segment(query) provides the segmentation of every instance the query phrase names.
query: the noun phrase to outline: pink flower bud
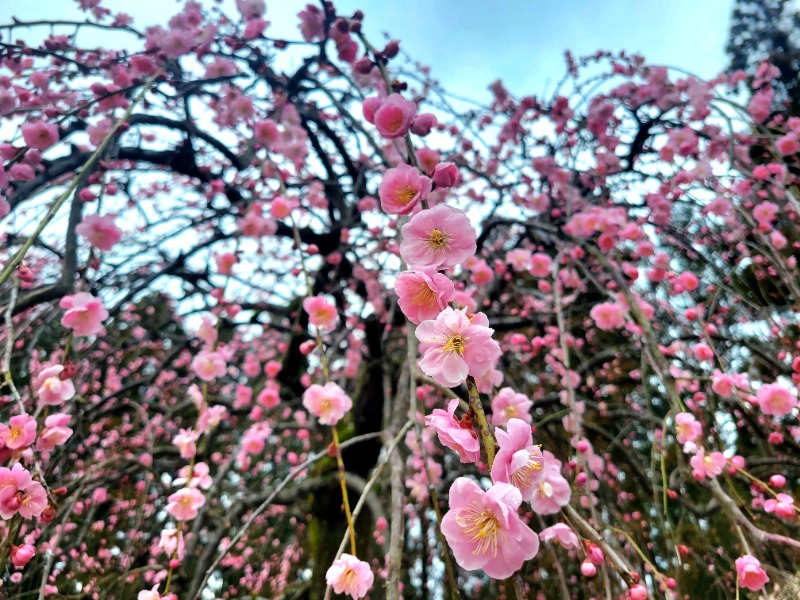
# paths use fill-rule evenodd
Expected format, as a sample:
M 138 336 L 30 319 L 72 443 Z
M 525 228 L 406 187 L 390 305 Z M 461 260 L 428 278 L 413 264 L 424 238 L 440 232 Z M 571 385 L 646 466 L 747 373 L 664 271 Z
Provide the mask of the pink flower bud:
M 17 568 L 23 568 L 31 559 L 35 554 L 35 550 L 33 546 L 28 544 L 24 544 L 19 546 L 12 546 L 11 551 L 11 563 Z
M 440 188 L 448 188 L 457 184 L 460 178 L 458 170 L 455 164 L 451 162 L 444 162 L 436 165 L 432 178 L 436 186 Z
M 427 136 L 438 123 L 437 119 L 433 114 L 425 113 L 417 116 L 413 121 L 411 127 L 411 131 L 415 134 L 421 137 Z

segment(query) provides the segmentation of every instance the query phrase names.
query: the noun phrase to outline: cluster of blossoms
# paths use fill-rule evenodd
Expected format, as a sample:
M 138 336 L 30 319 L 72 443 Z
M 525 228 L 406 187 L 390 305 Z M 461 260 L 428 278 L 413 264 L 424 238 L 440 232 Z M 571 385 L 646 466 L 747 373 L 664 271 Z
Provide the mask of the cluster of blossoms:
M 24 594 L 103 596 L 134 584 L 140 600 L 202 595 L 279 597 L 295 586 L 329 586 L 335 593 L 364 598 L 380 578 L 424 597 L 436 556 L 455 557 L 467 588 L 479 598 L 498 593 L 498 580 L 516 575 L 548 596 L 562 583 L 563 596 L 601 596 L 600 568 L 619 570 L 616 551 L 646 572 L 603 578 L 627 600 L 644 600 L 652 588 L 675 600 L 698 580 L 759 592 L 772 579 L 781 586 L 789 560 L 774 552 L 767 567 L 728 534 L 727 518 L 756 541 L 799 550 L 791 452 L 797 449 L 800 361 L 796 331 L 800 118 L 780 114 L 775 67 L 759 66 L 748 106 L 716 101 L 720 89 L 743 81 L 741 73 L 706 82 L 644 63 L 639 56 L 602 54 L 569 63 L 576 98 L 516 98 L 497 81 L 489 104 L 457 117 L 428 94 L 438 88 L 421 68 L 419 83 L 392 80 L 397 41 L 375 50 L 361 32 L 362 13 L 343 18 L 328 0 L 299 12 L 301 42 L 272 34 L 264 0 L 238 0 L 209 9 L 191 0 L 168 23 L 138 32 L 125 14 L 112 15 L 99 0 L 76 0 L 94 18 L 65 36 L 57 23 L 39 47 L 5 43 L 0 54 L 0 120 L 12 137 L 0 143 L 0 218 L 4 225 L 0 290 L 5 306 L 2 344 L 10 364 L 0 399 L 0 561 L 0 583 Z M 307 465 L 318 460 L 319 471 L 337 470 L 349 533 L 354 533 L 347 495 L 368 472 L 377 484 L 361 496 L 376 529 L 331 562 L 316 544 L 338 527 L 338 489 L 316 493 L 333 479 Z M 112 51 L 78 48 L 78 34 L 97 25 L 140 38 L 144 47 Z M 699 530 L 690 548 L 654 530 L 681 509 L 682 528 Z M 577 72 L 608 64 L 593 98 L 584 98 Z M 283 49 L 306 55 L 294 76 L 273 70 Z M 427 509 L 444 483 L 450 485 L 448 510 L 439 524 Z M 449 548 L 429 552 L 437 526 Z M 407 407 L 406 384 L 424 409 Z M 539 543 L 553 544 L 554 560 L 539 552 Z M 718 116 L 739 110 L 728 130 Z M 263 510 L 263 493 L 282 489 Z M 391 486 L 377 477 L 391 463 Z M 701 501 L 721 507 L 710 516 Z M 392 525 L 381 515 L 391 502 Z

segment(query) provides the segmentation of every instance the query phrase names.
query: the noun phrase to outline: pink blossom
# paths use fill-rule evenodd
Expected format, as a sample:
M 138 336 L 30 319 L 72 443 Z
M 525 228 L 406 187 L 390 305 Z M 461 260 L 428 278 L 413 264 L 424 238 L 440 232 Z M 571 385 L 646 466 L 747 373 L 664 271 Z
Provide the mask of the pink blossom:
M 227 370 L 227 363 L 225 359 L 219 351 L 202 350 L 193 358 L 190 369 L 203 381 L 209 382 L 224 375 Z
M 721 452 L 713 452 L 706 455 L 704 449 L 700 448 L 698 452 L 690 458 L 690 465 L 693 469 L 693 476 L 698 480 L 702 480 L 706 478 L 714 478 L 720 475 L 723 471 L 726 464 L 726 460 L 724 456 Z
M 448 277 L 433 270 L 410 270 L 399 274 L 395 282 L 395 292 L 398 296 L 398 304 L 404 315 L 414 324 L 419 324 L 421 321 L 435 319 L 444 308 L 454 299 L 455 291 L 454 284 Z
M 541 514 L 555 514 L 564 506 L 569 503 L 571 492 L 568 481 L 561 475 L 561 464 L 551 452 L 543 451 L 544 467 L 539 477 L 538 485 L 534 489 L 530 503 L 535 512 Z
M 492 413 L 492 422 L 495 427 L 505 426 L 511 418 L 520 419 L 529 424 L 533 421 L 530 413 L 533 403 L 526 395 L 515 392 L 511 387 L 506 387 L 501 389 L 491 401 Z
M 0 439 L 4 443 L 5 447 L 11 450 L 16 450 L 30 446 L 35 441 L 37 430 L 37 426 L 36 419 L 30 415 L 24 414 L 11 417 L 7 425 L 0 423 Z
M 455 412 L 460 402 L 455 398 L 450 400 L 447 411 L 440 409 L 434 409 L 432 413 L 426 417 L 425 423 L 436 431 L 440 443 L 457 453 L 462 463 L 477 463 L 480 459 L 480 443 L 471 421 L 460 420 L 455 417 Z
M 53 123 L 48 123 L 41 121 L 31 123 L 22 124 L 21 130 L 23 138 L 27 146 L 42 151 L 54 145 L 59 139 L 59 133 L 58 126 Z
M 369 564 L 347 553 L 343 553 L 340 558 L 336 559 L 326 573 L 326 581 L 333 589 L 335 593 L 350 595 L 354 600 L 366 596 L 373 584 L 374 576 Z
M 624 326 L 625 322 L 625 311 L 622 305 L 616 302 L 605 302 L 594 305 L 590 312 L 590 316 L 593 320 L 598 328 L 602 330 L 609 330 L 618 329 Z
M 432 181 L 427 176 L 423 175 L 413 166 L 403 164 L 395 168 L 388 169 L 384 175 L 378 191 L 382 209 L 388 214 L 397 215 L 408 215 L 420 201 L 426 199 L 432 190 Z
M 511 418 L 508 422 L 506 432 L 499 428 L 495 432 L 499 448 L 491 470 L 492 481 L 496 483 L 500 482 L 509 483 L 521 491 L 523 500 L 530 500 L 533 494 L 544 467 L 542 454 L 539 446 L 534 446 L 533 443 L 530 425 L 521 419 Z
M 167 512 L 176 519 L 180 521 L 187 521 L 196 517 L 198 513 L 199 508 L 205 504 L 205 498 L 201 492 L 195 488 L 184 488 L 168 496 Z
M 390 139 L 401 137 L 405 135 L 409 130 L 412 124 L 417 108 L 416 104 L 403 98 L 399 93 L 393 93 L 386 97 L 372 115 L 372 121 L 382 137 Z
M 30 473 L 18 463 L 11 469 L 0 467 L 0 517 L 7 520 L 11 518 L 18 512 L 23 518 L 28 519 L 39 516 L 47 506 L 47 497 L 44 487 L 33 479 Z
M 101 299 L 97 298 L 86 292 L 79 293 L 63 297 L 59 302 L 59 306 L 66 311 L 61 320 L 62 325 L 73 330 L 74 335 L 81 336 L 104 335 L 106 330 L 101 323 L 110 316 Z
M 187 460 L 189 460 L 195 456 L 196 452 L 196 443 L 200 436 L 198 432 L 186 429 L 181 429 L 177 435 L 173 438 L 172 443 L 179 449 L 181 457 Z
M 765 586 L 769 579 L 760 562 L 754 557 L 750 555 L 745 555 L 736 559 L 735 564 L 737 572 L 737 585 L 752 591 L 759 591 Z
M 506 483 L 495 483 L 486 493 L 474 482 L 464 477 L 458 477 L 449 491 L 449 510 L 442 519 L 441 528 L 459 566 L 470 572 L 481 568 L 490 578 L 505 579 L 520 569 L 524 562 L 531 559 L 537 554 L 539 547 L 538 537 L 519 517 L 518 510 L 522 502 L 522 497 L 518 489 Z
M 798 136 L 795 132 L 791 132 L 778 139 L 775 143 L 778 150 L 783 156 L 791 155 L 800 152 L 800 141 L 798 140 Z
M 775 219 L 779 211 L 779 207 L 774 203 L 769 201 L 765 201 L 760 203 L 753 208 L 753 216 L 758 223 L 760 229 L 764 231 L 770 230 Z
M 581 545 L 580 540 L 575 532 L 568 526 L 562 523 L 558 523 L 541 531 L 539 535 L 540 540 L 544 542 L 549 542 L 555 540 L 566 549 L 580 549 Z
M 312 4 L 307 4 L 304 10 L 298 13 L 301 23 L 299 28 L 303 38 L 307 43 L 324 37 L 325 31 L 325 12 L 319 7 Z
M 691 413 L 682 412 L 675 415 L 675 421 L 676 439 L 682 446 L 690 442 L 695 442 L 702 434 L 702 424 L 697 421 Z
M 15 568 L 21 569 L 32 559 L 35 554 L 35 548 L 29 544 L 24 544 L 17 546 L 11 546 L 10 559 Z
M 338 317 L 336 307 L 330 303 L 323 296 L 314 296 L 304 299 L 303 303 L 303 307 L 309 316 L 309 321 L 312 326 L 328 331 L 332 331 L 336 328 Z
M 434 183 L 436 184 L 437 188 L 449 188 L 457 185 L 460 181 L 460 175 L 458 169 L 454 163 L 450 162 L 444 162 L 436 165 L 432 177 Z
M 531 265 L 530 272 L 535 277 L 546 277 L 550 274 L 552 265 L 552 259 L 548 255 L 541 253 L 536 253 L 531 256 Z
M 73 398 L 75 394 L 75 388 L 73 382 L 69 379 L 62 379 L 60 376 L 64 369 L 63 365 L 57 364 L 48 367 L 41 371 L 34 381 L 33 386 L 40 401 L 44 404 L 54 406 L 59 405 Z
M 121 240 L 122 235 L 122 231 L 115 225 L 113 216 L 92 214 L 86 217 L 83 220 L 76 228 L 76 232 L 81 236 L 87 239 L 92 246 L 103 251 L 108 251 L 117 243 Z
M 430 209 L 422 211 L 412 217 L 401 229 L 402 241 L 400 245 L 400 254 L 404 261 L 413 267 L 433 267 L 439 269 L 446 269 L 460 264 L 476 253 L 476 234 L 464 212 L 444 204 L 440 204 Z
M 502 353 L 499 345 L 492 338 L 493 330 L 488 327 L 488 320 L 481 312 L 470 319 L 466 314 L 466 310 L 457 310 L 447 306 L 434 320 L 423 321 L 416 330 L 416 336 L 420 342 L 420 352 L 424 355 L 419 364 L 423 372 L 445 387 L 454 387 L 462 384 L 467 376 L 482 376 L 493 366 Z
M 54 450 L 56 446 L 63 445 L 69 438 L 72 435 L 73 431 L 69 426 L 71 419 L 70 415 L 63 413 L 55 413 L 45 418 L 45 427 L 38 438 L 36 446 L 39 451 L 50 452 Z
M 748 389 L 749 385 L 746 374 L 725 374 L 718 370 L 714 370 L 712 377 L 712 390 L 717 394 L 724 398 L 731 397 L 736 389 Z
M 522 248 L 517 248 L 506 253 L 505 260 L 515 271 L 520 272 L 529 271 L 532 266 L 532 255 L 530 251 Z
M 797 406 L 798 401 L 795 395 L 788 389 L 777 383 L 762 385 L 758 390 L 756 396 L 756 401 L 764 415 L 784 416 L 790 413 Z
M 794 516 L 794 500 L 792 496 L 783 493 L 779 493 L 776 498 L 767 499 L 764 503 L 764 510 L 768 513 L 772 513 L 781 518 L 790 518 Z
M 173 486 L 184 486 L 192 488 L 198 487 L 206 490 L 210 488 L 213 482 L 210 474 L 210 470 L 208 464 L 202 462 L 198 462 L 193 465 L 184 465 L 178 472 L 179 477 L 173 481 Z
M 159 584 L 155 584 L 151 590 L 143 590 L 138 592 L 137 596 L 137 600 L 162 600 L 162 596 L 158 591 Z
M 303 395 L 302 405 L 312 414 L 316 416 L 321 424 L 328 425 L 335 425 L 352 407 L 352 401 L 342 388 L 332 382 L 328 382 L 323 386 L 314 384 L 307 388 Z

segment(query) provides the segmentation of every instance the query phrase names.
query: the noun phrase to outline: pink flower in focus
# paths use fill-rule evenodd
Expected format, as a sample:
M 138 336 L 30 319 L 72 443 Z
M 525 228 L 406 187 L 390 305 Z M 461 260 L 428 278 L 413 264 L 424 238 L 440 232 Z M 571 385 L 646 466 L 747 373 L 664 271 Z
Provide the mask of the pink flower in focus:
M 347 553 L 343 553 L 331 566 L 326 573 L 326 581 L 333 589 L 335 593 L 350 595 L 354 600 L 364 597 L 373 585 L 374 577 L 369 564 Z
M 735 564 L 737 572 L 737 578 L 738 586 L 745 588 L 752 591 L 758 591 L 762 589 L 769 580 L 769 578 L 761 566 L 761 563 L 754 557 L 750 555 L 745 555 L 736 559 Z
M 75 394 L 75 388 L 73 382 L 69 379 L 61 379 L 60 375 L 64 369 L 63 365 L 57 364 L 46 368 L 40 372 L 34 381 L 33 386 L 40 401 L 44 404 L 54 406 L 59 405 L 73 398 Z
M 511 418 L 508 422 L 506 432 L 499 428 L 495 432 L 499 448 L 491 470 L 491 474 L 493 482 L 509 483 L 521 491 L 523 500 L 530 500 L 533 494 L 544 467 L 543 457 L 539 446 L 534 446 L 531 431 L 531 426 L 521 419 Z
M 204 381 L 209 382 L 224 375 L 227 370 L 227 363 L 219 351 L 202 350 L 192 360 L 190 368 L 198 377 Z
M 309 321 L 312 326 L 329 331 L 333 331 L 336 327 L 338 318 L 336 307 L 331 304 L 322 296 L 314 296 L 304 299 L 303 303 L 303 307 L 309 316 Z
M 603 302 L 595 305 L 590 311 L 590 316 L 593 320 L 598 328 L 602 330 L 609 330 L 618 329 L 624 326 L 625 322 L 625 310 L 621 304 L 614 302 Z
M 441 409 L 434 409 L 432 413 L 426 417 L 425 422 L 426 426 L 433 427 L 437 434 L 440 443 L 457 453 L 462 463 L 477 463 L 480 459 L 480 443 L 471 421 L 461 421 L 454 416 L 459 403 L 458 399 L 450 399 L 447 412 Z
M 168 496 L 167 512 L 176 519 L 180 521 L 187 521 L 196 517 L 198 513 L 199 508 L 205 504 L 205 498 L 201 492 L 195 488 L 184 488 Z
M 92 214 L 86 217 L 81 222 L 76 228 L 76 232 L 83 237 L 94 247 L 103 251 L 108 251 L 122 239 L 122 231 L 115 225 L 113 216 Z
M 774 513 L 777 517 L 784 518 L 789 518 L 793 517 L 795 511 L 794 506 L 794 500 L 792 496 L 780 492 L 775 499 L 771 498 L 764 502 L 764 510 L 768 513 Z
M 488 320 L 481 312 L 472 319 L 467 317 L 466 310 L 456 310 L 448 306 L 433 320 L 423 321 L 416 330 L 416 336 L 420 343 L 420 352 L 424 355 L 419 364 L 423 372 L 445 387 L 455 387 L 463 383 L 468 375 L 482 376 L 493 366 L 502 353 L 499 344 L 492 339 L 493 329 L 488 327 Z
M 382 137 L 390 139 L 401 137 L 405 135 L 409 130 L 412 124 L 417 108 L 416 104 L 403 98 L 399 93 L 393 93 L 385 98 L 378 109 L 374 111 L 373 122 Z
M 580 540 L 575 532 L 568 526 L 562 523 L 558 523 L 541 531 L 539 535 L 540 541 L 547 542 L 555 540 L 563 547 L 568 550 L 571 549 L 580 549 L 581 545 Z
M 561 475 L 561 464 L 551 452 L 543 451 L 544 467 L 540 475 L 538 484 L 534 489 L 530 503 L 534 512 L 541 514 L 555 514 L 564 506 L 569 503 L 571 492 L 568 481 Z
M 4 443 L 5 447 L 11 450 L 16 450 L 30 446 L 36 438 L 37 426 L 36 420 L 32 416 L 25 414 L 10 417 L 8 425 L 0 423 L 0 439 Z
M 798 402 L 797 398 L 788 389 L 777 383 L 762 385 L 758 390 L 756 397 L 756 401 L 764 415 L 783 416 L 788 414 L 797 406 Z
M 402 164 L 396 168 L 388 169 L 384 175 L 378 191 L 382 209 L 388 214 L 397 215 L 408 215 L 420 201 L 426 199 L 431 192 L 432 184 L 430 178 L 421 174 L 416 168 L 406 164 Z
M 68 426 L 71 420 L 70 415 L 63 413 L 55 413 L 45 418 L 45 427 L 39 436 L 36 444 L 36 448 L 41 451 L 50 452 L 57 446 L 63 445 L 69 438 L 74 431 Z
M 412 323 L 417 324 L 425 320 L 435 319 L 444 308 L 454 299 L 455 291 L 453 282 L 446 276 L 432 270 L 428 271 L 416 271 L 410 270 L 402 273 L 397 277 L 395 284 L 395 292 L 398 296 L 398 304 L 403 313 Z
M 39 121 L 32 123 L 27 123 L 21 127 L 22 136 L 27 146 L 41 151 L 45 150 L 55 144 L 59 139 L 59 130 L 56 124 Z
M 65 296 L 59 301 L 59 306 L 66 311 L 61 320 L 62 325 L 73 330 L 74 335 L 81 336 L 104 335 L 106 330 L 101 323 L 110 316 L 101 299 L 97 298 L 86 292 L 80 292 L 74 295 Z
M 312 385 L 304 391 L 302 403 L 307 410 L 318 418 L 320 423 L 326 425 L 335 425 L 352 407 L 352 400 L 339 386 L 332 382 L 328 382 L 324 386 Z
M 532 419 L 530 413 L 533 403 L 526 395 L 515 392 L 511 387 L 506 387 L 501 389 L 491 401 L 492 413 L 492 422 L 495 427 L 505 426 L 511 418 L 521 419 L 530 425 Z
M 700 481 L 706 478 L 714 478 L 720 475 L 723 471 L 726 464 L 726 460 L 724 456 L 721 452 L 713 452 L 710 454 L 705 454 L 705 450 L 701 448 L 690 460 L 690 465 L 693 469 L 693 476 Z
M 459 566 L 470 572 L 481 568 L 490 578 L 503 579 L 509 577 L 519 569 L 525 561 L 532 559 L 539 550 L 539 537 L 521 520 L 517 512 L 523 500 L 518 489 L 506 483 L 496 483 L 485 493 L 475 482 L 460 476 L 453 484 L 449 493 L 449 510 L 442 519 L 441 528 Z
M 455 208 L 442 204 L 416 214 L 401 229 L 402 240 L 400 246 L 400 254 L 404 261 L 413 267 L 433 267 L 439 269 L 446 269 L 460 264 L 476 253 L 476 235 L 466 214 Z
M 47 506 L 47 498 L 46 493 L 42 485 L 32 479 L 31 474 L 18 463 L 11 469 L 0 467 L 0 517 L 7 520 L 18 513 L 24 518 L 28 519 L 39 516 Z

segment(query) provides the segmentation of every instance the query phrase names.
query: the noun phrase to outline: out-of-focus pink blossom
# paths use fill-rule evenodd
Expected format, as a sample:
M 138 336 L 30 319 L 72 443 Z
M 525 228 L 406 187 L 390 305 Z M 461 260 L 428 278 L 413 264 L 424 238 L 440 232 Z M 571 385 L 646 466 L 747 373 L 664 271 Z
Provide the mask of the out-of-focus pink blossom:
M 97 298 L 86 292 L 80 292 L 74 295 L 65 296 L 59 301 L 59 306 L 66 311 L 61 320 L 62 325 L 71 329 L 75 335 L 80 336 L 104 335 L 106 330 L 101 323 L 110 316 L 101 299 Z
M 505 426 L 511 418 L 521 419 L 529 424 L 533 421 L 530 413 L 533 403 L 526 395 L 515 392 L 511 387 L 503 387 L 491 401 L 492 413 L 492 422 L 495 427 Z

